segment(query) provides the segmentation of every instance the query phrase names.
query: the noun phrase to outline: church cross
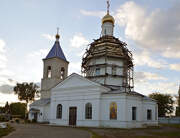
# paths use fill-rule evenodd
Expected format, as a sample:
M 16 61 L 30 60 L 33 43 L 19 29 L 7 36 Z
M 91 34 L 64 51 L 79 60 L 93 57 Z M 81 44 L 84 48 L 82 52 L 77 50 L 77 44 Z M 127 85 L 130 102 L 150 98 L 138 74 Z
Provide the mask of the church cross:
M 59 27 L 57 27 L 57 34 L 59 34 Z
M 107 13 L 109 14 L 110 3 L 109 0 L 107 0 Z

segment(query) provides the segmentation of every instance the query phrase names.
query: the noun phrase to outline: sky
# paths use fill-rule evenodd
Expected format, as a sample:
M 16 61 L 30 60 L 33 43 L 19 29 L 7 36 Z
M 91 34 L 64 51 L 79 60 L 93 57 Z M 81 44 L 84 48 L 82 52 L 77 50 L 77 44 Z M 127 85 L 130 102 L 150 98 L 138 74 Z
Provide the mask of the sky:
M 4 105 L 6 101 L 13 102 L 18 101 L 16 96 L 13 93 L 13 86 L 18 82 L 31 82 L 40 83 L 42 76 L 43 68 L 42 59 L 45 58 L 55 41 L 56 28 L 59 27 L 60 31 L 60 43 L 66 57 L 69 62 L 69 74 L 75 72 L 80 74 L 82 56 L 89 43 L 100 37 L 101 27 L 101 19 L 106 13 L 106 0 L 36 0 L 0 0 L 0 105 Z M 153 92 L 157 92 L 166 93 L 174 95 L 177 94 L 180 82 L 180 0 L 110 0 L 110 13 L 115 19 L 114 36 L 127 43 L 129 48 L 133 54 L 135 87 L 135 91 L 147 95 Z

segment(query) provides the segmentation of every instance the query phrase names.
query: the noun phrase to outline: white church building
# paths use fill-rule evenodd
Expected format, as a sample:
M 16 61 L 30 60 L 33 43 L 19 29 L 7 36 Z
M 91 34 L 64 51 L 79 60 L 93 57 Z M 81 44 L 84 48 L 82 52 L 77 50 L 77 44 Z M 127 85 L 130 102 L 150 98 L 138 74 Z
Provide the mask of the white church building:
M 43 73 L 43 77 L 41 81 L 41 99 L 35 101 L 30 105 L 29 118 L 31 120 L 35 119 L 39 122 L 47 122 L 53 125 L 66 126 L 104 127 L 121 128 L 137 128 L 149 125 L 158 125 L 158 108 L 156 101 L 146 96 L 134 91 L 133 71 L 134 67 L 131 53 L 128 49 L 126 43 L 121 41 L 113 35 L 115 19 L 109 14 L 109 7 L 107 13 L 102 19 L 102 28 L 101 37 L 92 42 L 87 49 L 82 59 L 82 65 L 81 67 L 82 75 L 74 73 L 68 76 L 68 62 L 61 48 L 59 40 L 59 34 L 56 35 L 56 40 L 54 45 L 48 54 L 43 60 L 44 66 Z

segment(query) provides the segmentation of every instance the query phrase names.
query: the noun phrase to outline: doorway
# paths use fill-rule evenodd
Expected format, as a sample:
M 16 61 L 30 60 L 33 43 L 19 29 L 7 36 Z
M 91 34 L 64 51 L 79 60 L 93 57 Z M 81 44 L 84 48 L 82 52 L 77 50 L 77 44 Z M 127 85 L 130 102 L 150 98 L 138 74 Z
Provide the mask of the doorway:
M 69 125 L 75 126 L 76 125 L 77 113 L 77 107 L 69 107 Z
M 37 122 L 38 113 L 36 111 L 34 114 L 34 120 Z

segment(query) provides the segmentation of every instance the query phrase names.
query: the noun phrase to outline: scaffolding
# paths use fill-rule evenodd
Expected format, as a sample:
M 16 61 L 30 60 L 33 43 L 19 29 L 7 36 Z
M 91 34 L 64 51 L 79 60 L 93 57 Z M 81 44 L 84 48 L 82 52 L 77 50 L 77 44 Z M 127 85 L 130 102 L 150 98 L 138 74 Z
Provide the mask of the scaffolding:
M 91 59 L 96 58 L 105 57 L 105 62 L 106 60 L 106 59 L 111 58 L 121 59 L 124 65 L 118 68 L 123 68 L 123 75 L 121 76 L 119 76 L 123 78 L 123 83 L 121 87 L 123 87 L 126 92 L 132 91 L 134 88 L 134 79 L 133 81 L 134 69 L 133 60 L 131 51 L 128 50 L 127 45 L 127 44 L 121 41 L 113 36 L 103 36 L 98 39 L 94 40 L 95 41 L 90 44 L 89 44 L 82 58 L 81 72 L 83 76 L 89 78 L 90 76 L 88 75 L 92 66 L 103 66 L 107 68 L 107 67 L 111 66 L 111 67 L 115 65 L 109 64 L 108 65 L 106 61 L 104 64 L 98 64 L 90 65 L 89 62 Z M 105 71 L 105 76 L 109 75 L 106 72 Z M 106 84 L 105 82 L 104 84 Z

